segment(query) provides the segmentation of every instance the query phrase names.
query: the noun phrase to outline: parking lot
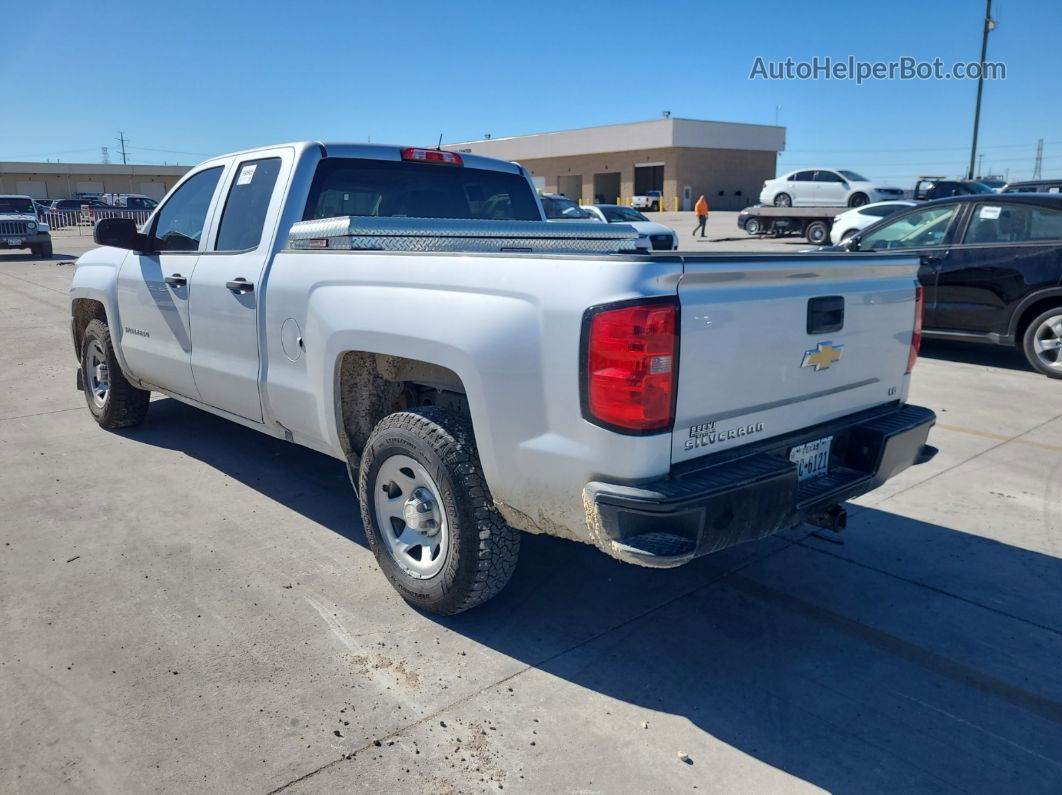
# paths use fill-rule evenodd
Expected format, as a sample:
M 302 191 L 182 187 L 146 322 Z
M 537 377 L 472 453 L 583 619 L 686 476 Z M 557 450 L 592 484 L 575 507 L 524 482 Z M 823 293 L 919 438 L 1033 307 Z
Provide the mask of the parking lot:
M 808 526 L 660 572 L 618 563 L 589 546 L 524 534 L 518 571 L 502 595 L 481 608 L 444 620 L 408 608 L 383 577 L 368 549 L 343 464 L 163 398 L 155 398 L 144 426 L 107 433 L 94 424 L 75 385 L 67 292 L 74 258 L 92 245 L 89 237 L 57 234 L 52 261 L 0 252 L 0 366 L 6 375 L 0 409 L 0 613 L 3 623 L 0 657 L 0 790 L 7 792 L 209 792 L 432 791 L 600 792 L 882 790 L 1059 792 L 1062 767 L 1062 385 L 1032 372 L 1014 350 L 926 342 L 909 398 L 939 414 L 930 440 L 941 453 L 850 506 L 848 530 L 836 536 Z M 712 213 L 707 242 L 692 238 L 692 213 L 652 214 L 681 233 L 685 250 L 796 251 L 809 247 L 804 239 L 754 240 L 737 230 L 734 213 Z

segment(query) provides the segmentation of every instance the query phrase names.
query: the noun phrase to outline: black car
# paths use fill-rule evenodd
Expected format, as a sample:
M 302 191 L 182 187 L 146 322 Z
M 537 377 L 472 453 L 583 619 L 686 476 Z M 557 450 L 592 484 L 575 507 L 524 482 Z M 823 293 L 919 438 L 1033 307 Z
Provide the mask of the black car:
M 1062 178 L 1057 179 L 1017 181 L 1008 183 L 1003 187 L 1001 192 L 1006 193 L 1026 193 L 1035 192 L 1058 193 L 1062 192 Z
M 912 196 L 916 200 L 930 200 L 956 196 L 976 194 L 992 194 L 996 192 L 992 188 L 975 180 L 952 180 L 936 177 L 924 177 L 917 181 Z
M 1053 378 L 1062 378 L 1062 195 L 1043 193 L 994 194 L 968 195 L 930 201 L 883 220 L 863 230 L 832 250 L 905 253 L 921 257 L 919 280 L 924 288 L 924 329 L 927 337 L 964 339 L 1004 345 L 1018 345 L 1034 369 Z

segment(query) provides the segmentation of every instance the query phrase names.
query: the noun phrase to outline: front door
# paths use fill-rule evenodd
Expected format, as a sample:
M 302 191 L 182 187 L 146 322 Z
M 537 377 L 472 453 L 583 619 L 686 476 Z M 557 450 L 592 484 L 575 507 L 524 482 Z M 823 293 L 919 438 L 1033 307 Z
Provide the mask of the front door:
M 968 332 L 1006 334 L 1009 330 L 1012 310 L 1022 298 L 1039 289 L 1054 287 L 1059 283 L 1059 264 L 1062 247 L 1062 211 L 1041 206 L 995 199 L 987 199 L 974 205 L 960 244 L 954 246 L 938 277 L 936 293 L 937 308 L 935 322 L 938 328 Z
M 258 343 L 258 317 L 265 266 L 271 254 L 282 203 L 283 190 L 293 159 L 292 149 L 282 149 L 239 161 L 229 170 L 224 205 L 211 232 L 213 241 L 199 259 L 191 280 L 191 368 L 202 402 L 253 421 L 263 420 L 259 391 L 260 353 Z
M 888 251 L 920 257 L 918 279 L 924 290 L 924 324 L 926 328 L 939 328 L 936 303 L 936 288 L 938 276 L 950 256 L 950 243 L 955 232 L 956 220 L 959 216 L 957 204 L 945 204 L 921 208 L 916 208 L 869 230 L 857 236 L 856 251 Z
M 199 398 L 192 374 L 190 357 L 192 348 L 189 323 L 189 281 L 200 255 L 200 248 L 210 206 L 222 172 L 221 165 L 194 174 L 183 182 L 156 214 L 149 233 L 154 250 L 147 253 L 129 252 L 120 268 L 116 284 L 122 348 L 129 371 L 144 382 L 189 398 Z
M 846 201 L 847 186 L 842 177 L 834 172 L 825 170 L 815 171 L 814 183 L 817 202 L 824 206 L 832 206 L 845 205 Z

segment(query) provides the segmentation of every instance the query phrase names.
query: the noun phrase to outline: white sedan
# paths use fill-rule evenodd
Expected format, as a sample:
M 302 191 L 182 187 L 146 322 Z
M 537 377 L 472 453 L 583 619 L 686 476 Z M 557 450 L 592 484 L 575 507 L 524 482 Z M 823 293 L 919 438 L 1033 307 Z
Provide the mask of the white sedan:
M 651 221 L 638 211 L 630 207 L 612 204 L 583 205 L 582 209 L 591 214 L 595 219 L 609 223 L 621 223 L 630 225 L 639 233 L 638 248 L 653 250 L 674 250 L 678 248 L 678 237 L 673 229 L 662 224 Z
M 792 172 L 784 176 L 765 181 L 760 196 L 760 203 L 782 207 L 799 206 L 846 206 L 857 207 L 876 202 L 899 199 L 903 197 L 903 189 L 873 182 L 852 171 L 840 169 L 812 169 Z
M 910 200 L 901 200 L 897 201 L 887 201 L 861 206 L 835 216 L 830 233 L 830 240 L 836 246 L 852 235 L 878 221 L 901 210 L 914 206 L 920 202 Z

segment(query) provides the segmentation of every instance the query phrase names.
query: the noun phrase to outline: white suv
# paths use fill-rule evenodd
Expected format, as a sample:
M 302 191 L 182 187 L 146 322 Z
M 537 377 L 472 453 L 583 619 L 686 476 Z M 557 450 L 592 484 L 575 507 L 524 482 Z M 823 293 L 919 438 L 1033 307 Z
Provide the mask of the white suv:
M 783 207 L 796 206 L 845 206 L 856 207 L 875 202 L 902 199 L 903 189 L 875 183 L 852 171 L 840 169 L 812 169 L 796 171 L 765 182 L 760 195 L 760 203 Z

